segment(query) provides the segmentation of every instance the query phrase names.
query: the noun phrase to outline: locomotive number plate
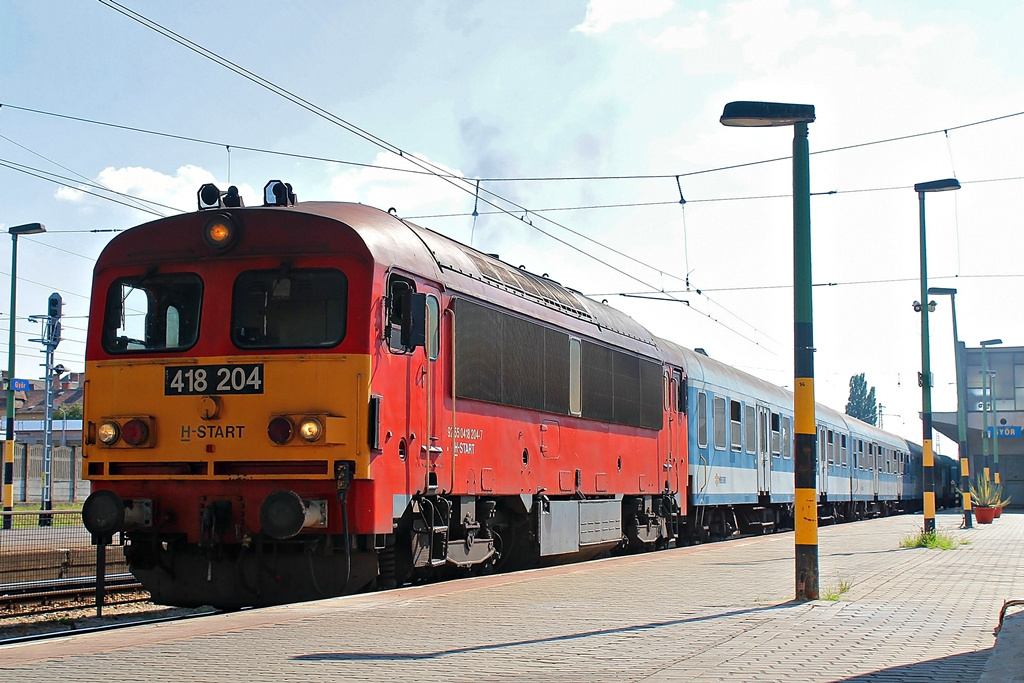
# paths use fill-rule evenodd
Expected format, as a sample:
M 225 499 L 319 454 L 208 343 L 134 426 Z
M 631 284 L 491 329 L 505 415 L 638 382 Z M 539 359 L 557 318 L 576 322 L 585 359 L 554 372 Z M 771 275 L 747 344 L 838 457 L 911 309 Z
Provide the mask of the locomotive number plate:
M 184 395 L 263 394 L 263 364 L 233 364 L 231 365 L 206 365 L 172 366 L 165 367 L 165 395 L 172 396 Z

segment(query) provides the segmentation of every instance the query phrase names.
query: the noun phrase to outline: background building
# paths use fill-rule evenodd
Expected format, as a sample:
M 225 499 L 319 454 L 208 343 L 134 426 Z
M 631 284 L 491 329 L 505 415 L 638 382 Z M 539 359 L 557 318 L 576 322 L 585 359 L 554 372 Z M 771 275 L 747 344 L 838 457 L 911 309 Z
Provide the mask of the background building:
M 967 439 L 972 479 L 980 475 L 985 467 L 984 455 L 987 450 L 989 466 L 995 471 L 994 454 L 998 447 L 998 470 L 1005 494 L 1011 497 L 1011 505 L 1017 507 L 1024 506 L 1024 347 L 987 346 L 983 354 L 981 348 L 966 348 L 962 360 L 966 385 L 966 407 Z M 956 412 L 933 412 L 933 426 L 937 431 L 956 442 L 958 435 Z M 992 381 L 988 389 L 983 382 L 986 364 Z M 988 441 L 984 440 L 986 422 L 988 427 Z

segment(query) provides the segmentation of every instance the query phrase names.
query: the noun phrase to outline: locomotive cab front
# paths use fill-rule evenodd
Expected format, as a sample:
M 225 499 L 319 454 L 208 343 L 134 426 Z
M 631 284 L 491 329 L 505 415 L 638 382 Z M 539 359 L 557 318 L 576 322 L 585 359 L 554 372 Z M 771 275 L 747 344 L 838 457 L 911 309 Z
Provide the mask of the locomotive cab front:
M 380 525 L 372 516 L 369 440 L 373 263 L 359 235 L 341 221 L 293 209 L 294 194 L 268 189 L 271 205 L 246 209 L 227 194 L 199 191 L 209 210 L 160 220 L 127 231 L 110 242 L 96 265 L 86 365 L 84 470 L 94 489 L 83 511 L 84 522 L 99 543 L 122 531 L 131 568 L 156 600 L 167 604 L 241 606 L 293 601 L 349 592 L 373 581 L 377 571 L 372 532 Z

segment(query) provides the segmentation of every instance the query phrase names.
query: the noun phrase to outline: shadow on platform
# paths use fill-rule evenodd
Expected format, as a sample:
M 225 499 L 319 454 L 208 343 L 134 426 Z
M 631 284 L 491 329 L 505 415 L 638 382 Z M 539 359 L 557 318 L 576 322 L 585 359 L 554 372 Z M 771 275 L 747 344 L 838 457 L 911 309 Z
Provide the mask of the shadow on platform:
M 908 681 L 942 681 L 946 683 L 977 683 L 985 668 L 987 660 L 992 653 L 992 648 L 963 654 L 885 669 L 840 680 L 846 683 L 904 683 Z
M 790 601 L 779 604 L 727 612 L 688 617 L 679 619 L 555 636 L 510 642 L 486 644 L 426 652 L 362 652 L 312 653 L 293 657 L 297 661 L 396 661 L 429 660 L 451 655 L 490 651 L 540 644 L 566 642 L 597 636 L 642 632 L 665 627 L 696 623 L 788 608 L 809 604 L 804 602 Z

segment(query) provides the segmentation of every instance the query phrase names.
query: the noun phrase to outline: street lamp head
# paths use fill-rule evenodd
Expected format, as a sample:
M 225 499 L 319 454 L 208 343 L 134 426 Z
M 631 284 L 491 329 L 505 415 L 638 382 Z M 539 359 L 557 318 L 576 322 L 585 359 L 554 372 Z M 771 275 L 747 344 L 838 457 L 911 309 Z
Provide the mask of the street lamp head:
M 814 105 L 742 101 L 736 101 L 725 105 L 720 121 L 723 125 L 735 127 L 765 127 L 790 126 L 799 123 L 809 123 L 815 120 Z
M 999 345 L 1003 343 L 1001 339 L 992 339 L 980 342 L 980 347 L 985 347 L 995 345 Z
M 957 289 L 953 288 L 934 287 L 930 287 L 926 290 L 928 295 L 948 295 L 952 296 L 957 293 Z
M 921 193 L 959 190 L 961 186 L 958 180 L 954 178 L 938 180 L 914 184 L 914 188 L 915 192 Z
M 28 224 L 19 225 L 8 228 L 8 232 L 13 236 L 36 234 L 46 232 L 46 229 L 44 225 L 40 223 L 32 223 Z

